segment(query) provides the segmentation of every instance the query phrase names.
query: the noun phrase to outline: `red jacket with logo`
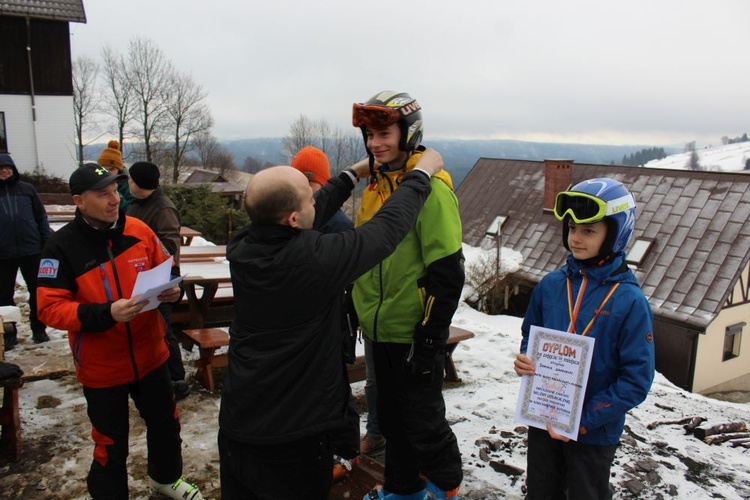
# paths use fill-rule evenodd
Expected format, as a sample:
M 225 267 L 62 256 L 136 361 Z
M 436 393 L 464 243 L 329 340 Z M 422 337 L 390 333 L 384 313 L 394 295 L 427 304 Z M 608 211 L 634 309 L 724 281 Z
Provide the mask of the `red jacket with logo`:
M 119 219 L 115 227 L 103 230 L 96 229 L 89 225 L 77 210 L 75 220 L 55 233 L 48 241 L 42 253 L 38 278 L 37 296 L 39 317 L 46 325 L 69 332 L 68 338 L 74 359 L 79 381 L 86 387 L 100 388 L 126 384 L 142 378 L 166 361 L 169 355 L 165 333 L 165 322 L 157 309 L 140 313 L 130 322 L 116 322 L 111 315 L 111 303 L 122 298 L 130 298 L 138 272 L 151 269 L 169 258 L 169 254 L 149 227 L 140 220 L 125 216 L 121 209 Z

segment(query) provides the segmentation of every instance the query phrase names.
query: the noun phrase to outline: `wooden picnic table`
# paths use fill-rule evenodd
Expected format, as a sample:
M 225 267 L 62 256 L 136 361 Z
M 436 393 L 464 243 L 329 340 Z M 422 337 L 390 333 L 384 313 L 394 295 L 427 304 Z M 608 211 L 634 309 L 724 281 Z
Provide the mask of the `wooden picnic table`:
M 181 262 L 190 261 L 208 260 L 209 261 L 214 258 L 226 256 L 226 245 L 208 245 L 206 246 L 185 246 L 180 248 L 180 258 Z
M 212 305 L 216 299 L 219 288 L 223 286 L 224 290 L 230 290 L 222 298 L 222 307 L 219 316 L 216 321 L 222 323 L 229 323 L 233 314 L 233 297 L 231 293 L 231 280 L 228 262 L 206 261 L 182 261 L 180 267 L 182 273 L 186 275 L 183 282 L 189 313 L 188 328 L 203 328 L 206 324 Z M 173 309 L 173 318 L 179 320 Z M 203 291 L 198 296 L 198 287 Z
M 45 206 L 45 211 L 47 215 L 49 223 L 65 222 L 69 222 L 74 220 L 75 216 L 75 206 L 67 208 L 57 208 L 49 207 Z
M 180 231 L 180 236 L 182 239 L 182 246 L 189 246 L 191 243 L 193 238 L 202 236 L 202 233 L 186 226 L 181 226 Z

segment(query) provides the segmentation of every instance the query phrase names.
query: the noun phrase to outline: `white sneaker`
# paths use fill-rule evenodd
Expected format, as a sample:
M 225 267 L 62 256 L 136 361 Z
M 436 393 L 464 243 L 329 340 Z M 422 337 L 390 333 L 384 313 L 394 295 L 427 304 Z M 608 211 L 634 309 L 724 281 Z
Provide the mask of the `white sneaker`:
M 158 483 L 149 477 L 150 489 L 152 494 L 166 497 L 178 500 L 203 500 L 203 497 L 197 486 L 188 482 L 182 477 L 181 477 L 172 484 L 166 484 Z

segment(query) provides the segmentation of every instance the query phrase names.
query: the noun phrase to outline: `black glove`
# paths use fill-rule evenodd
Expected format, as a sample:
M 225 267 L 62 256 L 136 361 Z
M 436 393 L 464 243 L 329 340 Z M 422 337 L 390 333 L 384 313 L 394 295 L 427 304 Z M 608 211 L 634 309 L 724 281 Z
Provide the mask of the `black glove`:
M 0 362 L 0 379 L 20 378 L 23 374 L 23 371 L 17 365 L 5 362 Z
M 426 338 L 415 338 L 412 342 L 411 350 L 407 358 L 407 364 L 413 376 L 424 381 L 433 381 L 435 374 L 435 370 L 437 362 L 440 356 L 444 356 L 445 348 L 445 341 Z

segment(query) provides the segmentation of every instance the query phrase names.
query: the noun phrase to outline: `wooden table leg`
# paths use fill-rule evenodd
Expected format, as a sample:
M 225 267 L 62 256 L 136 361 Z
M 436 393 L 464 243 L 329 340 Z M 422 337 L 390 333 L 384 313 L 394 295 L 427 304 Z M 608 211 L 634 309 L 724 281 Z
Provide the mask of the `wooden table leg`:
M 200 357 L 197 363 L 197 377 L 203 386 L 207 388 L 210 392 L 214 392 L 214 383 L 212 365 L 214 354 L 217 348 L 206 348 L 200 347 Z
M 190 318 L 189 329 L 203 328 L 205 323 L 205 319 L 208 309 L 216 294 L 218 289 L 218 283 L 208 283 L 201 285 L 203 290 L 200 300 L 197 296 L 195 283 L 187 283 L 184 288 L 188 301 L 190 312 Z
M 0 422 L 2 425 L 2 438 L 0 442 L 7 446 L 11 459 L 16 462 L 20 460 L 22 447 L 21 427 L 19 407 L 18 390 L 22 384 L 19 379 L 18 383 L 10 384 L 4 386 L 3 405 L 0 411 Z
M 452 358 L 452 355 L 459 343 L 457 343 L 446 345 L 445 357 L 446 355 L 445 366 L 445 380 L 452 382 L 461 382 L 461 380 L 458 376 L 454 362 Z

